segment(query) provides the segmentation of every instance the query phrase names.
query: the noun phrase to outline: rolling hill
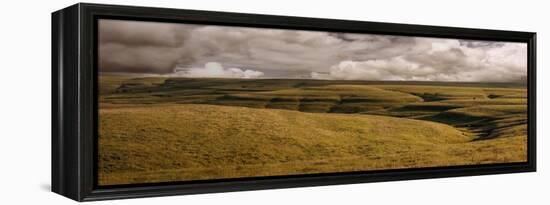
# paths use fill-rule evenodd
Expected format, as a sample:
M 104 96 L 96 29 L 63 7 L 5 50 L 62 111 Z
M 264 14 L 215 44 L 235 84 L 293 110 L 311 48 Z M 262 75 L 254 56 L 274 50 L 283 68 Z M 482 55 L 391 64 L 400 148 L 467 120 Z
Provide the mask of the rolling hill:
M 420 120 L 368 115 L 347 114 L 310 113 L 273 109 L 260 109 L 228 106 L 183 104 L 177 105 L 129 106 L 115 105 L 100 110 L 99 151 L 99 179 L 101 185 L 224 178 L 351 171 L 472 164 L 519 161 L 523 160 L 525 153 L 524 138 L 518 137 L 503 138 L 496 142 L 504 146 L 494 146 L 487 141 L 471 142 L 472 136 L 448 125 Z

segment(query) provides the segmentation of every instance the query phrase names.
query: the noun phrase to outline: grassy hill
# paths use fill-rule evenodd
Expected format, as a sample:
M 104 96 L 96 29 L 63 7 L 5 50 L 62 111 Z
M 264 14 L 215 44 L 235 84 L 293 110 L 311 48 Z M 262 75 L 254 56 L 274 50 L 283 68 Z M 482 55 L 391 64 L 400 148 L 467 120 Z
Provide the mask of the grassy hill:
M 527 93 L 524 85 L 508 83 L 383 82 L 282 79 L 202 79 L 107 75 L 100 75 L 99 103 L 100 111 L 99 165 L 100 184 L 118 184 L 277 175 L 316 173 L 418 167 L 425 167 L 527 161 Z
M 381 82 L 359 81 L 336 81 L 280 79 L 205 79 L 150 77 L 128 77 L 124 80 L 118 75 L 100 75 L 100 82 L 103 91 L 100 100 L 102 104 L 157 104 L 161 103 L 176 104 L 205 104 L 291 110 L 320 113 L 354 113 L 387 116 L 425 120 L 444 123 L 476 133 L 478 138 L 499 137 L 496 130 L 516 125 L 515 129 L 526 130 L 527 110 L 527 93 L 524 85 L 509 83 L 453 83 L 431 82 Z M 513 120 L 514 123 L 498 123 L 503 120 Z
M 99 179 L 101 185 L 223 178 L 332 172 L 472 164 L 521 161 L 525 158 L 525 138 L 519 137 L 503 138 L 493 142 L 485 141 L 472 141 L 472 136 L 451 126 L 427 121 L 380 116 L 351 114 L 310 113 L 273 109 L 260 109 L 226 106 L 181 104 L 183 105 L 151 105 L 145 106 L 129 105 L 109 105 L 100 110 L 99 151 Z

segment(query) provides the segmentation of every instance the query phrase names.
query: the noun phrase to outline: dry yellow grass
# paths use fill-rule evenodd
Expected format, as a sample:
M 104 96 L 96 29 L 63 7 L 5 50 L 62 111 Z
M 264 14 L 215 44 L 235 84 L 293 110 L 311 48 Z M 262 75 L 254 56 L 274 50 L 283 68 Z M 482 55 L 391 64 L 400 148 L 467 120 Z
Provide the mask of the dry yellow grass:
M 421 167 L 428 167 L 526 161 L 526 134 L 522 131 L 515 131 L 510 137 L 476 141 L 472 141 L 473 135 L 445 124 L 418 120 L 380 116 L 352 114 L 307 113 L 295 111 L 209 105 L 183 104 L 159 104 L 149 105 L 120 105 L 101 104 L 99 116 L 99 185 L 105 185 L 211 179 L 336 172 Z
M 461 165 L 519 162 L 527 161 L 527 107 L 526 88 L 518 84 L 478 83 L 443 83 L 387 82 L 297 80 L 287 79 L 197 79 L 110 75 L 100 75 L 100 92 L 99 183 L 103 185 L 281 175 Z

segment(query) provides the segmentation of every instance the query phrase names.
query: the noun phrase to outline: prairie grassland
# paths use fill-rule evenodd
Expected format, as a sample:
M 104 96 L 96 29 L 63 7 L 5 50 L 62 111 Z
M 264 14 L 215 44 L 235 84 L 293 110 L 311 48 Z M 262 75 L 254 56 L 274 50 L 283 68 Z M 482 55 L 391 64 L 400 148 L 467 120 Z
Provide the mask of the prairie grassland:
M 295 80 L 187 79 L 151 77 L 133 77 L 100 75 L 99 146 L 99 184 L 104 185 L 228 178 L 405 168 L 514 162 L 527 161 L 527 99 L 525 86 L 513 84 L 449 83 L 391 82 Z
M 432 166 L 439 166 L 522 161 L 525 157 L 524 137 L 519 136 L 489 141 L 481 141 L 471 142 L 473 136 L 445 124 L 409 119 L 404 119 L 381 116 L 349 114 L 304 113 L 295 111 L 260 109 L 211 105 L 185 105 L 165 105 L 118 107 L 105 108 L 100 111 L 100 159 L 99 167 L 101 184 L 116 184 L 242 177 L 383 169 Z

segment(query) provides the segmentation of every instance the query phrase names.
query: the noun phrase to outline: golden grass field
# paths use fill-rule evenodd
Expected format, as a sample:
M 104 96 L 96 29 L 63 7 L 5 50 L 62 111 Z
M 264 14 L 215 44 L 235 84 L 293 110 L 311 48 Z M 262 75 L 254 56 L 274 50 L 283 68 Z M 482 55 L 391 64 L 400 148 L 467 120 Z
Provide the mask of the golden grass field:
M 100 75 L 99 144 L 99 185 L 107 185 L 230 178 L 374 170 L 515 162 L 527 161 L 527 108 L 526 89 L 522 85 L 506 84 L 428 83 L 378 82 L 295 80 L 182 79 L 109 75 Z

